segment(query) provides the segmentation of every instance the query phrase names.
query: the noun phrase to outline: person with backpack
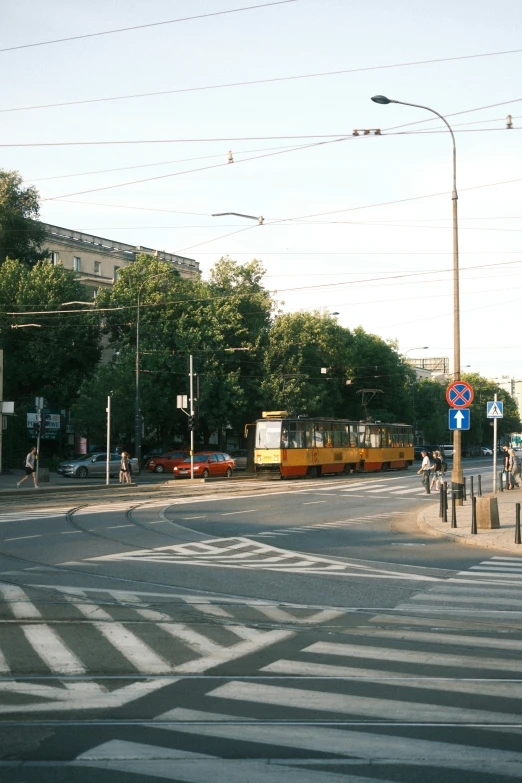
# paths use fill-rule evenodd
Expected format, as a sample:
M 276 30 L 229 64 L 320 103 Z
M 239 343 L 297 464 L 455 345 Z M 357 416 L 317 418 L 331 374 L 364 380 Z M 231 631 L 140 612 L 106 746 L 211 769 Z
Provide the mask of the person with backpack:
M 442 479 L 443 463 L 441 453 L 440 451 L 434 451 L 433 456 L 433 475 L 430 487 L 430 490 L 434 488 L 434 486 L 436 490 L 439 490 Z

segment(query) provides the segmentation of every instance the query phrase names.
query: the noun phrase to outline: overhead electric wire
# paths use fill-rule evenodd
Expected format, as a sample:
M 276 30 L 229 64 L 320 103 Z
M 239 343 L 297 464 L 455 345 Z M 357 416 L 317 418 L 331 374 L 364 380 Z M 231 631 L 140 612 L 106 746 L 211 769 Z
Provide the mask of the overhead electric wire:
M 98 98 L 84 99 L 72 101 L 65 101 L 46 104 L 0 109 L 0 113 L 26 111 L 75 105 L 87 104 L 152 97 L 172 94 L 210 90 L 223 89 L 261 84 L 281 82 L 340 75 L 369 71 L 399 68 L 480 58 L 510 55 L 522 53 L 522 49 L 482 53 L 471 55 L 462 55 L 451 57 L 382 65 L 378 66 L 370 66 L 324 72 L 319 72 L 261 79 L 194 87 L 181 88 L 143 93 L 138 93 Z M 8 48 L 0 51 L 8 51 Z
M 295 2 L 299 0 L 274 0 L 274 1 L 256 5 L 218 11 L 197 15 L 169 20 L 126 27 L 91 33 L 80 34 L 57 39 L 26 44 L 21 44 L 9 47 L 0 48 L 0 53 L 32 48 L 66 42 L 103 36 L 168 25 L 184 22 L 236 13 Z
M 266 289 L 250 295 L 250 297 L 257 296 L 266 297 L 267 295 L 287 293 L 296 291 L 308 291 L 350 285 L 358 286 L 364 283 L 384 282 L 393 280 L 425 276 L 436 273 L 448 273 L 453 272 L 453 267 L 445 269 L 435 270 L 425 270 L 408 273 L 397 274 L 359 280 L 353 280 L 287 288 L 275 289 Z M 36 315 L 53 315 L 67 313 L 99 313 L 133 309 L 137 309 L 137 304 L 127 304 L 104 308 L 90 307 L 86 309 L 48 310 L 36 311 L 32 310 L 18 311 L 0 311 L 0 315 L 21 316 L 25 314 Z M 166 306 L 174 304 L 186 304 L 219 301 L 238 297 L 238 291 L 231 294 L 172 300 L 165 300 L 153 303 L 144 303 L 140 305 L 141 308 L 150 307 Z M 463 272 L 475 269 L 496 268 L 522 263 L 522 259 L 515 261 L 509 261 L 493 264 L 474 265 L 462 268 Z

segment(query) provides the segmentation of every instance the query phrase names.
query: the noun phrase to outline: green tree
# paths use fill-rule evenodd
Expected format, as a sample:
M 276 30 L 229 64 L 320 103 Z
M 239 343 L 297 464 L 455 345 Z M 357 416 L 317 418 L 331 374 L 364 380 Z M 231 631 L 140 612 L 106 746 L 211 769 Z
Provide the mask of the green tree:
M 463 432 L 463 444 L 472 444 L 491 445 L 493 436 L 492 420 L 487 419 L 486 410 L 486 403 L 493 400 L 495 392 L 504 404 L 504 417 L 498 420 L 497 425 L 498 437 L 514 432 L 521 432 L 522 426 L 515 399 L 506 391 L 497 386 L 494 382 L 481 376 L 477 373 L 463 374 L 463 379 L 470 383 L 474 391 L 474 399 L 470 409 L 470 420 L 471 426 L 469 431 Z
M 39 222 L 39 195 L 34 187 L 23 187 L 22 177 L 16 172 L 0 170 L 0 266 L 4 264 L 7 258 L 15 259 L 28 266 L 32 266 L 49 255 L 43 248 L 46 234 L 44 226 Z
M 100 330 L 97 316 L 92 313 L 54 313 L 50 311 L 64 310 L 63 303 L 87 298 L 88 293 L 73 272 L 42 261 L 30 268 L 17 261 L 8 260 L 3 263 L 0 280 L 0 344 L 4 350 L 4 397 L 15 401 L 17 405 L 34 403 L 34 395 L 44 395 L 51 405 L 67 408 L 74 400 L 82 380 L 92 372 L 100 357 Z
M 414 383 L 416 424 L 424 437 L 424 442 L 428 444 L 440 444 L 446 442 L 450 436 L 448 430 L 448 404 L 446 400 L 446 386 L 430 379 L 423 379 Z

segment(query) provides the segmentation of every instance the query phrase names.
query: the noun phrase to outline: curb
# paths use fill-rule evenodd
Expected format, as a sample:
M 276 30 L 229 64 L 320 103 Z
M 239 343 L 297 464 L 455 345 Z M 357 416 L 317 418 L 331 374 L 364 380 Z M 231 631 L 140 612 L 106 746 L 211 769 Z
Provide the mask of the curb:
M 477 537 L 466 537 L 457 535 L 450 532 L 440 531 L 433 528 L 425 519 L 426 509 L 419 513 L 417 520 L 417 525 L 420 530 L 430 536 L 445 539 L 461 545 L 481 547 L 482 548 L 493 549 L 504 552 L 513 552 L 513 549 L 491 542 L 487 542 L 480 538 L 480 533 L 477 533 Z M 522 548 L 520 553 L 522 556 Z

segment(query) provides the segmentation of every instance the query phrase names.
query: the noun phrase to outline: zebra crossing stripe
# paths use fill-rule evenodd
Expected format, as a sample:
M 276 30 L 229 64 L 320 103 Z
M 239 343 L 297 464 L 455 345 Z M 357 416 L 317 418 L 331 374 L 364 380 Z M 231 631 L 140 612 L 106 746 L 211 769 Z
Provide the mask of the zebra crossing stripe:
M 52 672 L 56 673 L 72 675 L 81 675 L 86 673 L 86 669 L 83 664 L 69 649 L 52 628 L 44 624 L 29 625 L 21 626 L 22 631 L 34 651 L 44 662 Z
M 357 758 L 362 763 L 379 759 L 392 763 L 420 765 L 427 760 L 438 767 L 484 771 L 484 765 L 494 764 L 496 774 L 519 777 L 522 753 L 506 750 L 495 750 L 493 761 L 491 749 L 476 745 L 472 746 L 413 738 L 366 732 L 362 729 L 343 730 L 304 725 L 294 726 L 258 724 L 235 715 L 180 708 L 176 708 L 156 717 L 158 721 L 172 721 L 175 725 L 159 725 L 157 730 L 196 735 L 200 737 L 212 737 L 239 742 L 263 744 L 275 747 L 283 747 Z
M 0 596 L 8 603 L 13 614 L 18 619 L 36 619 L 41 618 L 41 613 L 37 608 L 30 600 L 26 592 L 21 588 L 15 585 L 9 585 L 5 584 L 0 586 Z
M 438 677 L 415 676 L 382 670 L 364 669 L 348 666 L 286 660 L 282 659 L 266 666 L 260 670 L 273 674 L 323 678 L 327 677 L 340 678 L 347 680 L 365 681 L 384 683 L 392 685 L 396 688 L 410 688 L 436 691 L 442 693 L 453 692 L 511 698 L 522 698 L 522 680 L 494 681 L 481 681 L 476 679 L 460 681 L 454 678 Z
M 502 671 L 514 672 L 520 674 L 520 662 L 514 659 L 512 660 L 480 656 L 476 657 L 462 653 L 456 654 L 425 652 L 417 650 L 403 650 L 388 648 L 373 647 L 367 645 L 321 642 L 317 642 L 306 648 L 304 652 L 328 655 L 363 658 L 409 663 L 426 664 L 432 666 L 467 668 L 474 668 L 479 670 L 490 669 L 497 672 Z
M 522 651 L 522 640 L 502 639 L 495 639 L 491 637 L 468 636 L 439 633 L 435 634 L 423 631 L 403 630 L 398 634 L 394 631 L 375 629 L 370 629 L 366 636 L 372 638 L 391 638 L 409 641 L 422 642 L 428 642 L 432 644 L 441 644 L 453 646 L 480 647 L 487 647 L 500 650 L 511 650 Z
M 385 719 L 391 723 L 395 721 L 405 721 L 419 723 L 437 723 L 441 722 L 462 723 L 475 723 L 480 718 L 480 722 L 511 725 L 517 717 L 513 714 L 440 705 L 405 701 L 398 699 L 387 699 L 351 694 L 345 694 L 262 684 L 243 681 L 232 681 L 220 686 L 207 694 L 211 698 L 217 698 L 311 711 L 363 716 L 367 718 Z
M 108 772 L 115 771 L 147 777 L 186 783 L 207 783 L 214 780 L 225 780 L 229 783 L 298 783 L 394 783 L 381 777 L 377 778 L 348 774 L 338 774 L 295 766 L 296 762 L 252 760 L 248 759 L 224 759 L 196 753 L 175 756 L 173 750 L 165 756 L 161 756 L 163 749 L 132 742 L 120 740 L 117 746 L 107 744 L 99 746 L 100 757 L 92 757 L 89 752 L 69 764 L 73 768 L 98 768 Z

